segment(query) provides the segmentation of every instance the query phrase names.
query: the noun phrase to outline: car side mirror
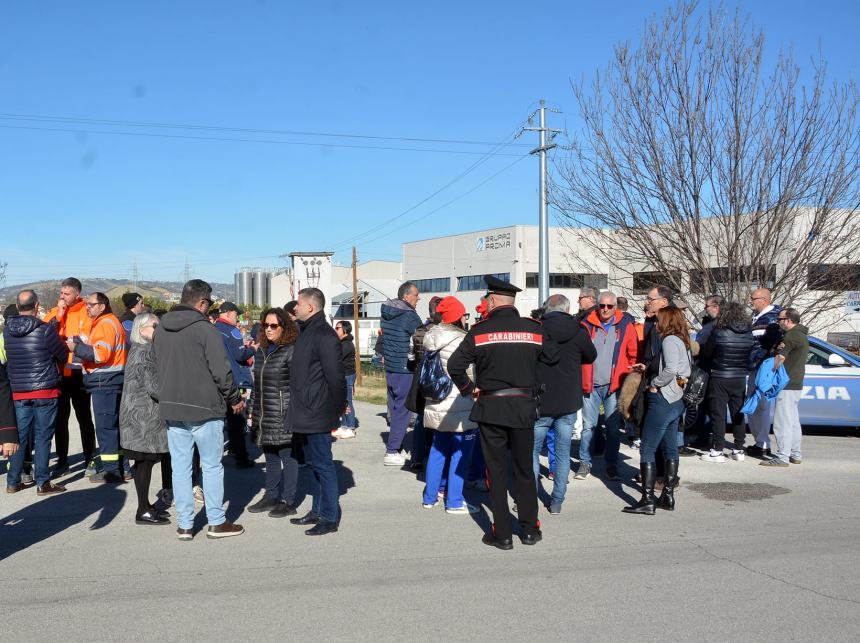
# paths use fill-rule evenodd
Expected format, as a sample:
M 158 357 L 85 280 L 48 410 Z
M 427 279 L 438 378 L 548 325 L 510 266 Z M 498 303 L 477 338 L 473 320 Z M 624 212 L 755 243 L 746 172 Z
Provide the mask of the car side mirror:
M 841 356 L 835 353 L 831 353 L 828 358 L 828 362 L 830 366 L 845 366 L 847 363 L 845 359 Z

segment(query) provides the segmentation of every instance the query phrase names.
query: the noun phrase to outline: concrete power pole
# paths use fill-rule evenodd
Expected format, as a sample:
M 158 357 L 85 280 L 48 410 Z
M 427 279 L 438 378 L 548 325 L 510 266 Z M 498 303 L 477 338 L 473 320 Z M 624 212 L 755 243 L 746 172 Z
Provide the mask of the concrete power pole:
M 358 304 L 357 274 L 357 258 L 356 247 L 352 246 L 352 274 L 353 296 L 353 324 L 355 348 L 356 384 L 360 386 L 362 382 L 360 347 L 359 316 Z
M 546 152 L 557 145 L 547 142 L 547 132 L 553 133 L 549 140 L 551 141 L 555 134 L 562 131 L 546 127 L 546 110 L 545 101 L 541 99 L 539 108 L 529 116 L 529 123 L 532 123 L 535 115 L 539 115 L 539 127 L 526 127 L 521 131 L 537 131 L 539 135 L 539 146 L 531 151 L 530 154 L 539 154 L 539 293 L 539 305 L 543 304 L 549 296 L 549 253 L 547 181 L 547 175 Z M 548 110 L 558 113 L 556 109 Z

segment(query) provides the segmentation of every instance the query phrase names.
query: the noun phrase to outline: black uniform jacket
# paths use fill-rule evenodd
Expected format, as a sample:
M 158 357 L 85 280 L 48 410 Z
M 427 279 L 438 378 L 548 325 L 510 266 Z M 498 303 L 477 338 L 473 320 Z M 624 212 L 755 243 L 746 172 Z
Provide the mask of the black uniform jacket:
M 537 384 L 536 372 L 538 360 L 553 363 L 557 361 L 559 352 L 557 344 L 545 337 L 540 323 L 529 318 L 522 318 L 514 306 L 503 306 L 493 310 L 486 319 L 474 325 L 448 361 L 448 371 L 454 383 L 463 395 L 471 395 L 476 385 L 481 392 L 471 412 L 470 419 L 478 423 L 490 424 L 514 428 L 527 428 L 535 426 L 537 401 L 534 394 Z M 520 394 L 497 397 L 483 395 L 505 389 L 526 389 Z M 471 364 L 475 364 L 476 382 L 472 382 L 466 371 Z

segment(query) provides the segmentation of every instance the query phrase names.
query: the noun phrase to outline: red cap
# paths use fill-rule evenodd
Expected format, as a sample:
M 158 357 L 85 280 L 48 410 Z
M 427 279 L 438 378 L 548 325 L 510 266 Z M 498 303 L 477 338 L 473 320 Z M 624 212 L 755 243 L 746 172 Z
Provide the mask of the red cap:
M 488 307 L 486 297 L 480 301 L 480 302 L 475 308 L 477 313 L 482 316 L 486 315 L 488 311 Z
M 461 319 L 466 313 L 465 307 L 456 297 L 450 296 L 446 296 L 437 304 L 436 311 L 442 318 L 443 323 L 453 323 Z

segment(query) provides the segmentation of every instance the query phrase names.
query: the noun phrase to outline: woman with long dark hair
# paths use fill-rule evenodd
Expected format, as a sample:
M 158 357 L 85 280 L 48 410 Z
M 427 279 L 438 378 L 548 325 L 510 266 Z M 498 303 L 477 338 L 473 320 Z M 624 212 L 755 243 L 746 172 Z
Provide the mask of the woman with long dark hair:
M 684 410 L 683 389 L 691 370 L 690 341 L 687 322 L 681 310 L 673 305 L 657 311 L 657 331 L 662 339 L 662 347 L 659 359 L 659 371 L 647 384 L 647 408 L 642 429 L 640 453 L 640 472 L 642 487 L 642 497 L 637 504 L 623 508 L 624 512 L 653 515 L 657 506 L 669 510 L 674 510 L 674 491 L 678 481 L 678 471 L 679 457 L 677 439 L 678 424 Z M 662 449 L 665 460 L 664 488 L 659 501 L 654 496 L 656 472 L 655 455 L 658 448 Z
M 298 335 L 297 326 L 282 308 L 270 308 L 263 313 L 258 338 L 259 347 L 254 357 L 254 381 L 251 399 L 251 429 L 255 442 L 264 451 L 266 472 L 264 497 L 256 503 L 248 507 L 248 511 L 254 513 L 268 512 L 270 517 L 283 517 L 295 514 L 294 499 L 296 491 L 299 465 L 292 452 L 292 432 L 287 419 L 290 400 L 290 369 L 294 345 Z
M 722 307 L 714 327 L 702 348 L 700 355 L 705 361 L 710 373 L 706 406 L 711 421 L 712 441 L 710 452 L 700 457 L 703 461 L 720 464 L 725 461 L 724 452 L 728 410 L 728 420 L 733 432 L 734 442 L 731 458 L 741 462 L 744 458 L 745 429 L 743 415 L 740 411 L 745 401 L 746 377 L 749 371 L 750 355 L 755 344 L 749 315 L 739 303 L 731 302 Z

